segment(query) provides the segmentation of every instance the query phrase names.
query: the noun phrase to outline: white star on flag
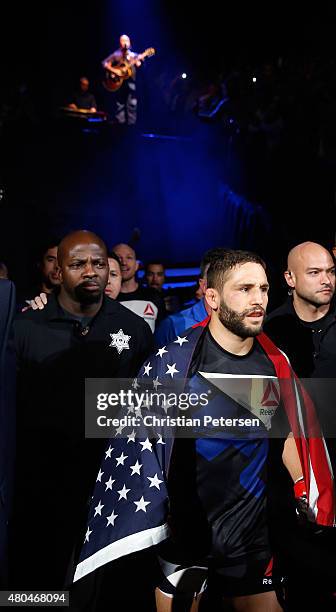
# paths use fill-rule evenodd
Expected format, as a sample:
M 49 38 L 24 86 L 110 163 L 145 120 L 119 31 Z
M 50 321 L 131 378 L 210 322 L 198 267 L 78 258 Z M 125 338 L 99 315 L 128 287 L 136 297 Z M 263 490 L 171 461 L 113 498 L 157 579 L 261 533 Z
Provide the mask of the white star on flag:
M 135 442 L 135 433 L 134 428 L 130 435 L 129 433 L 127 436 L 128 440 L 127 441 L 127 445 L 130 442 Z
M 114 526 L 114 523 L 115 519 L 119 516 L 116 514 L 114 514 L 114 509 L 111 514 L 111 515 L 106 517 L 107 519 L 107 524 L 106 526 L 110 525 Z
M 99 515 L 97 514 L 101 515 L 101 511 L 104 506 L 104 504 L 101 504 L 101 499 L 98 504 L 95 508 L 95 512 L 94 516 Z
M 92 532 L 93 532 L 88 526 L 86 533 L 84 542 L 89 542 L 89 538 Z
M 124 333 L 122 329 L 121 329 L 116 333 L 110 333 L 112 340 L 111 344 L 108 346 L 116 348 L 119 355 L 125 349 L 129 349 L 129 341 L 132 337 Z
M 123 432 L 122 431 L 126 426 L 121 425 L 117 428 L 116 428 L 115 432 L 115 436 L 119 435 Z
M 177 338 L 174 342 L 174 343 L 178 343 L 181 347 L 184 343 L 188 342 L 187 338 L 185 337 L 184 337 L 177 336 Z
M 109 480 L 105 482 L 106 487 L 105 492 L 109 489 L 113 490 L 112 489 L 112 486 L 115 481 L 116 480 L 113 480 L 111 476 L 110 476 Z
M 118 501 L 122 499 L 123 497 L 126 501 L 127 499 L 127 494 L 130 490 L 131 489 L 127 489 L 125 483 L 123 487 L 121 490 L 118 490 L 119 496 L 119 497 Z
M 149 398 L 147 398 L 143 400 L 141 404 L 141 408 L 139 409 L 143 408 L 147 408 L 147 410 L 149 410 L 151 406 L 151 402 L 150 402 Z
M 156 392 L 158 387 L 158 386 L 162 386 L 162 383 L 159 382 L 158 376 L 157 375 L 156 379 L 153 380 L 153 385 L 155 389 Z
M 142 466 L 142 464 L 139 464 L 138 459 L 135 465 L 129 467 L 132 469 L 132 474 L 130 475 L 134 475 L 136 473 L 140 475 L 140 470 Z
M 140 386 L 140 385 L 137 380 L 137 379 L 136 377 L 133 381 L 132 386 L 136 391 Z
M 173 378 L 174 374 L 179 372 L 180 371 L 175 368 L 176 364 L 177 363 L 175 363 L 171 365 L 167 364 L 167 370 L 165 374 L 168 375 L 170 374 L 172 379 Z
M 100 481 L 96 483 L 89 511 L 88 521 L 82 535 L 88 529 L 81 553 L 80 563 L 84 563 L 84 574 L 80 568 L 81 577 L 86 575 L 86 560 L 88 560 L 89 573 L 94 569 L 95 559 L 101 560 L 101 551 L 108 556 L 103 558 L 106 563 L 125 554 L 129 554 L 134 542 L 136 551 L 138 542 L 146 547 L 167 537 L 168 528 L 165 520 L 167 495 L 166 480 L 155 451 L 155 445 L 159 442 L 163 444 L 162 438 L 159 434 L 152 436 L 148 430 L 144 435 L 142 427 L 138 432 L 134 422 L 134 428 L 127 426 L 123 434 L 124 439 L 118 438 L 107 441 L 102 458 Z M 105 460 L 105 454 L 108 449 L 109 462 Z M 180 352 L 179 347 L 175 347 L 176 353 Z M 170 382 L 163 378 L 163 384 Z M 112 455 L 112 444 L 114 448 Z
M 161 406 L 163 409 L 165 413 L 166 414 L 167 414 L 168 410 L 170 407 L 168 403 L 164 402 L 161 405 Z
M 145 512 L 146 512 L 146 506 L 152 502 L 148 501 L 145 501 L 143 496 L 142 496 L 139 501 L 132 502 L 137 506 L 136 512 L 140 511 L 141 510 Z
M 144 365 L 144 374 L 149 376 L 149 373 L 152 368 L 151 364 L 150 366 L 150 361 L 145 367 Z
M 160 356 L 161 359 L 164 353 L 168 353 L 168 352 L 166 349 L 165 351 L 166 347 L 167 346 L 163 346 L 161 349 L 160 348 L 156 354 L 156 356 Z
M 160 489 L 160 483 L 164 482 L 158 478 L 158 477 L 156 473 L 154 477 L 147 477 L 151 484 L 150 484 L 149 488 L 154 487 L 156 487 L 159 491 Z
M 163 441 L 162 436 L 163 435 L 158 434 L 159 436 L 159 441 L 158 439 L 157 444 L 167 444 Z
M 152 444 L 149 440 L 148 438 L 144 441 L 146 442 L 140 442 L 140 443 L 142 446 L 143 447 L 141 451 L 142 453 L 145 450 L 150 450 L 148 451 L 152 452 Z
M 106 452 L 105 450 L 105 459 L 110 458 L 111 458 L 111 452 L 114 450 L 112 446 L 111 448 L 111 444 Z
M 117 459 L 116 457 L 117 465 L 117 466 L 120 465 L 124 465 L 124 461 L 129 457 L 125 455 L 124 455 L 122 451 L 122 453 Z
M 96 482 L 99 482 L 97 481 L 101 482 L 102 475 L 104 474 L 104 471 L 103 473 L 100 469 L 99 472 L 97 476 Z

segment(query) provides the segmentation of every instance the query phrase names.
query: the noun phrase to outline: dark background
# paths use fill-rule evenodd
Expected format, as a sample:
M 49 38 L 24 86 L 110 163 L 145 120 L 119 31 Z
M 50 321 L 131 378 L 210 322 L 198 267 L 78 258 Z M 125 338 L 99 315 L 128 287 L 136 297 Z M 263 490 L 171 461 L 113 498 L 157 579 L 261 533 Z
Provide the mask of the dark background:
M 1 201 L 0 258 L 8 263 L 11 276 L 19 285 L 28 285 L 36 245 L 50 232 L 63 236 L 67 231 L 84 227 L 99 232 L 109 245 L 137 236 L 136 251 L 141 259 L 163 258 L 168 264 L 198 264 L 204 250 L 217 245 L 254 249 L 266 258 L 273 284 L 279 284 L 287 250 L 296 243 L 310 238 L 331 247 L 335 234 L 335 160 L 333 143 L 320 154 L 321 131 L 333 135 L 336 66 L 334 41 L 336 6 L 327 2 L 308 8 L 304 2 L 278 5 L 238 2 L 232 4 L 217 2 L 199 4 L 173 1 L 68 2 L 20 3 L 3 8 L 1 68 L 1 153 L 0 176 L 3 192 Z M 100 108 L 110 112 L 113 99 L 102 88 L 101 60 L 118 46 L 119 35 L 128 32 L 136 51 L 155 46 L 156 54 L 138 71 L 139 117 L 137 129 L 121 133 L 113 125 L 100 129 L 80 129 L 60 121 L 57 112 L 73 91 L 80 76 L 87 75 Z M 268 155 L 256 139 L 251 147 L 245 101 L 253 99 L 252 75 L 262 78 L 263 65 L 273 63 L 281 89 L 282 113 L 286 127 L 280 147 Z M 202 122 L 192 110 L 192 103 L 177 104 L 185 99 L 177 87 L 176 105 L 164 103 L 165 91 L 182 71 L 188 74 L 187 84 L 178 81 L 178 87 L 201 93 L 221 73 L 226 79 L 236 73 L 243 75 L 238 106 L 232 106 L 232 130 L 225 122 Z

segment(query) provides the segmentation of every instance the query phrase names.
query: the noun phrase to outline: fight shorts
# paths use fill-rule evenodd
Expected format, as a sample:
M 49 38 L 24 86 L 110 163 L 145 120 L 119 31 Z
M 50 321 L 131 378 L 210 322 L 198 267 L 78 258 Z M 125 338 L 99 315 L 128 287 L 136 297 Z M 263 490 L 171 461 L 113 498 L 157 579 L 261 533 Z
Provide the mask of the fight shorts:
M 160 544 L 158 558 L 162 572 L 162 580 L 158 587 L 161 591 L 169 597 L 179 594 L 185 597 L 193 598 L 202 593 L 207 588 L 222 597 L 230 597 L 243 596 L 272 591 L 281 592 L 284 581 L 284 577 L 280 575 L 273 569 L 273 559 L 268 552 L 268 556 L 262 556 L 260 552 L 254 559 L 253 556 L 237 558 L 234 565 L 225 565 L 211 559 L 203 559 L 196 563 L 179 563 L 173 548 L 169 543 Z

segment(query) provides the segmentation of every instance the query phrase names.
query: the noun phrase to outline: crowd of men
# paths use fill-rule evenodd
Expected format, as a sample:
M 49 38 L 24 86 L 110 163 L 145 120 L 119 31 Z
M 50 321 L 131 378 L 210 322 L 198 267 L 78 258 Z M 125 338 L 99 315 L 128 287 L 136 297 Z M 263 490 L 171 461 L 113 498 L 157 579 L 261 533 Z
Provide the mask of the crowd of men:
M 139 264 L 133 247 L 119 242 L 109 252 L 101 238 L 90 231 L 79 230 L 44 248 L 39 259 L 39 283 L 15 305 L 15 285 L 7 278 L 0 278 L 0 387 L 1 443 L 0 578 L 2 588 L 37 590 L 70 590 L 70 606 L 76 610 L 127 609 L 131 606 L 160 612 L 210 610 L 265 611 L 296 610 L 309 605 L 332 611 L 336 606 L 335 490 L 333 476 L 336 466 L 331 395 L 314 382 L 332 378 L 336 361 L 335 266 L 332 253 L 313 241 L 296 245 L 289 253 L 285 278 L 289 293 L 287 302 L 266 316 L 269 288 L 266 265 L 257 254 L 216 247 L 204 253 L 197 295 L 192 305 L 184 309 L 165 288 L 164 264 L 153 260 L 145 266 L 145 284 L 137 278 Z M 211 389 L 211 402 L 197 413 L 249 422 L 251 416 L 259 417 L 259 426 L 197 432 L 191 437 L 157 435 L 151 428 L 137 445 L 135 433 L 127 430 L 109 439 L 85 437 L 85 379 L 130 379 L 162 387 L 167 379 L 184 384 L 184 390 L 198 395 Z M 275 438 L 270 434 L 274 429 L 283 432 Z

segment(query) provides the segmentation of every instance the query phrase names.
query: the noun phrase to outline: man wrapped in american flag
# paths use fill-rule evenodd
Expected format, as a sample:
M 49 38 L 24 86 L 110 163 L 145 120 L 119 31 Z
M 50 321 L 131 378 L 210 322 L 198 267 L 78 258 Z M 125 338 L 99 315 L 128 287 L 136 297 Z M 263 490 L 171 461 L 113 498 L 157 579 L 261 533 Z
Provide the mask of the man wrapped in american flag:
M 115 559 L 156 545 L 162 574 L 156 590 L 156 605 L 159 612 L 168 612 L 177 603 L 181 609 L 196 611 L 207 584 L 217 601 L 227 601 L 236 609 L 276 612 L 281 610 L 282 576 L 273 571 L 273 557 L 270 543 L 266 509 L 267 495 L 266 467 L 269 449 L 268 432 L 279 417 L 285 416 L 287 426 L 282 458 L 292 479 L 299 514 L 316 525 L 335 526 L 335 504 L 334 483 L 327 451 L 316 420 L 313 405 L 291 369 L 287 359 L 262 332 L 269 290 L 264 261 L 256 254 L 243 251 L 227 251 L 225 255 L 211 264 L 208 273 L 207 303 L 212 315 L 201 324 L 177 337 L 173 343 L 160 349 L 142 368 L 139 377 L 157 388 L 168 380 L 180 380 L 193 394 L 207 388 L 210 399 L 207 407 L 199 409 L 199 415 L 217 422 L 224 417 L 234 426 L 221 432 L 215 428 L 190 439 L 163 437 L 161 429 L 147 436 L 142 428 L 111 439 L 101 466 L 92 500 L 84 543 L 74 577 L 75 581 Z M 258 416 L 260 427 L 250 427 L 251 416 Z M 235 390 L 231 390 L 233 380 L 236 384 Z

